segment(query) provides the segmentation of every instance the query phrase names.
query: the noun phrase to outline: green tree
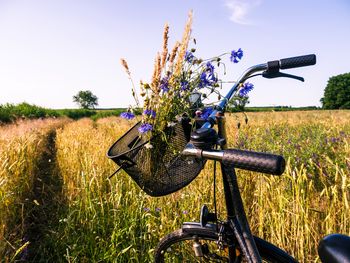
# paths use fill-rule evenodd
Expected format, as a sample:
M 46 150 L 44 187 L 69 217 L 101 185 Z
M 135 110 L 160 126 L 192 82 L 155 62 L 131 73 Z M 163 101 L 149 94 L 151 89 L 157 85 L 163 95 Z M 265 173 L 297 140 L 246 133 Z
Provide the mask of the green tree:
M 85 91 L 79 91 L 77 95 L 73 96 L 73 101 L 77 103 L 81 108 L 87 109 L 96 108 L 94 107 L 98 105 L 98 99 L 91 91 L 87 90 Z
M 328 81 L 327 85 L 324 92 L 324 97 L 320 100 L 322 104 L 322 107 L 326 109 L 350 109 L 350 73 L 344 73 L 346 74 L 342 74 L 335 76 L 331 77 Z

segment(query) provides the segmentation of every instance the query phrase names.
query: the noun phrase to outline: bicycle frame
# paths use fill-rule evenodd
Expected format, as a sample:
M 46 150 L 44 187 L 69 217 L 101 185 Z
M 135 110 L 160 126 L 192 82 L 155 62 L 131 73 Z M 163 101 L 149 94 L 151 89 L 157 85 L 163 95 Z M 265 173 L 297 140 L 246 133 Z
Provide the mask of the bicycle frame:
M 239 189 L 237 179 L 236 173 L 234 168 L 221 163 L 221 167 L 225 197 L 227 214 L 227 218 L 244 255 L 249 262 L 261 262 L 261 259 L 248 223 L 242 200 Z M 225 120 L 223 116 L 221 116 L 218 118 L 218 133 L 220 137 L 226 141 Z M 235 253 L 235 251 L 229 250 L 229 258 L 231 262 L 234 257 L 231 253 Z M 223 145 L 222 148 L 225 149 L 227 145 Z
M 237 177 L 234 168 L 226 165 L 221 162 L 221 167 L 225 197 L 227 214 L 227 220 L 235 235 L 236 240 L 237 240 L 242 251 L 248 262 L 262 262 L 252 234 L 248 223 L 237 181 Z M 218 126 L 218 134 L 220 139 L 224 142 L 221 146 L 222 150 L 227 149 L 226 144 L 227 140 L 225 126 L 225 120 L 224 113 L 228 102 L 234 93 L 238 90 L 240 83 L 242 83 L 251 75 L 256 72 L 265 70 L 267 68 L 267 64 L 261 64 L 249 68 L 239 79 L 239 81 L 235 83 L 228 93 L 219 103 L 214 111 L 209 117 L 207 122 L 202 125 L 202 128 L 211 128 L 216 122 Z M 211 159 L 220 159 L 220 156 L 215 156 L 216 154 L 220 154 L 220 152 L 213 152 L 207 156 L 202 156 Z M 229 257 L 231 263 L 234 260 L 236 251 L 229 250 Z M 187 149 L 187 153 L 191 150 Z M 183 153 L 186 154 L 186 149 Z
M 238 242 L 243 254 L 248 261 L 249 262 L 262 262 L 248 223 L 243 204 L 238 185 L 237 178 L 234 167 L 232 167 L 220 162 L 222 174 L 225 199 L 227 215 L 227 220 L 234 233 L 235 237 Z M 214 160 L 222 160 L 222 151 L 209 150 L 207 151 L 201 151 L 200 154 L 202 158 Z M 217 119 L 219 139 L 224 139 L 226 142 L 225 120 L 224 116 L 219 116 L 218 114 Z M 183 155 L 198 155 L 198 149 L 189 147 L 183 151 Z M 236 252 L 229 250 L 229 254 L 230 262 L 233 262 Z M 226 149 L 226 145 L 225 143 L 220 146 L 222 150 Z M 191 225 L 186 227 L 191 229 Z M 192 227 L 198 227 L 196 224 Z
M 234 168 L 226 165 L 221 162 L 221 167 L 225 197 L 227 214 L 227 219 L 230 226 L 233 230 L 236 238 L 242 251 L 248 262 L 262 262 L 252 234 L 249 225 L 244 208 L 237 181 L 237 177 Z M 220 139 L 224 142 L 221 146 L 222 150 L 227 149 L 226 144 L 227 140 L 225 126 L 225 120 L 224 113 L 228 102 L 233 95 L 238 89 L 240 84 L 244 82 L 248 77 L 257 72 L 266 70 L 269 64 L 265 63 L 254 66 L 246 70 L 239 79 L 233 86 L 227 94 L 218 104 L 212 114 L 208 117 L 208 121 L 203 124 L 201 128 L 211 128 L 216 122 L 218 126 L 218 134 Z M 220 156 L 215 156 L 220 152 L 213 152 L 207 156 L 202 156 L 210 159 L 220 159 Z M 232 262 L 236 252 L 229 249 L 229 258 Z M 186 154 L 186 149 L 183 153 Z

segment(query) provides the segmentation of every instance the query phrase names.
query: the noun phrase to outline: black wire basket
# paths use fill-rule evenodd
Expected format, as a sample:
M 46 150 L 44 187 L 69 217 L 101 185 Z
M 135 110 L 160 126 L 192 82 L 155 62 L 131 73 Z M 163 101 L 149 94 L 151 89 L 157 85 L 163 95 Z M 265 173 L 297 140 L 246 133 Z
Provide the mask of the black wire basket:
M 164 133 L 166 140 L 160 140 L 160 136 L 156 136 L 148 140 L 145 135 L 140 136 L 138 129 L 141 124 L 140 122 L 135 125 L 113 144 L 108 151 L 107 156 L 122 168 L 139 186 L 143 190 L 150 196 L 163 196 L 174 192 L 184 187 L 197 177 L 206 162 L 195 158 L 181 155 L 182 150 L 184 149 L 190 138 L 192 126 L 188 119 L 183 119 L 171 127 L 167 127 Z M 150 145 L 154 147 L 146 147 Z

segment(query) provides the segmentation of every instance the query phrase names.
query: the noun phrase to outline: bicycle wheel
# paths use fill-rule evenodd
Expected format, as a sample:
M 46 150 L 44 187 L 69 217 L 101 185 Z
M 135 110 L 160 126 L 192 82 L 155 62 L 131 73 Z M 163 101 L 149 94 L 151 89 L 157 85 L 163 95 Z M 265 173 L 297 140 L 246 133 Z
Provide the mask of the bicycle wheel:
M 218 236 L 216 232 L 210 229 L 201 228 L 203 229 L 192 229 L 185 232 L 181 229 L 174 231 L 163 238 L 158 245 L 155 251 L 155 263 L 182 262 L 229 262 L 227 246 L 220 250 L 217 244 Z M 296 260 L 277 247 L 258 237 L 254 237 L 258 249 L 263 262 L 297 262 Z M 201 256 L 196 256 L 193 246 L 195 244 L 200 244 Z M 236 262 L 246 262 L 243 260 L 239 260 Z

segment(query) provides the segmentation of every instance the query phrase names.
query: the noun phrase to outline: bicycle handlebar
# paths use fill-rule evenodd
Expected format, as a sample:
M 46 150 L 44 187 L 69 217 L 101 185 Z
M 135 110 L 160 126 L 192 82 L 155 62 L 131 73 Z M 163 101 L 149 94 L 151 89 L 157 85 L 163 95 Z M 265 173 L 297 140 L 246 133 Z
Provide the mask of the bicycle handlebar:
M 283 157 L 279 155 L 270 154 L 268 153 L 256 152 L 243 150 L 233 149 L 224 150 L 224 153 L 222 161 L 224 164 L 234 166 L 235 168 L 239 168 L 252 171 L 275 175 L 280 175 L 284 173 L 285 167 L 285 161 Z
M 285 168 L 285 161 L 282 156 L 268 153 L 250 151 L 246 150 L 231 149 L 223 150 L 203 150 L 196 148 L 193 144 L 188 144 L 183 152 L 184 155 L 193 156 L 206 159 L 215 160 L 219 161 L 228 166 L 232 166 L 236 168 L 269 174 L 276 175 L 280 175 L 284 172 Z
M 316 63 L 316 55 L 314 54 L 309 54 L 311 55 L 307 55 L 294 57 L 282 59 L 280 61 L 280 69 L 285 69 L 301 67 L 313 65 L 317 64 Z
M 259 64 L 254 66 L 247 69 L 232 87 L 225 97 L 216 105 L 216 111 L 215 109 L 209 117 L 208 116 L 207 122 L 202 125 L 202 128 L 211 128 L 216 122 L 216 115 L 218 111 L 224 111 L 229 101 L 233 95 L 238 89 L 240 84 L 245 82 L 244 81 L 255 73 L 265 71 L 277 72 L 281 69 L 287 69 L 291 68 L 302 67 L 316 64 L 316 54 L 311 54 L 309 55 L 299 56 L 272 61 L 263 64 Z
M 316 64 L 316 56 L 315 54 L 311 54 L 309 55 L 299 56 L 281 59 L 267 62 L 267 71 L 269 72 L 273 72 L 278 71 L 281 69 L 287 69 L 314 65 Z

